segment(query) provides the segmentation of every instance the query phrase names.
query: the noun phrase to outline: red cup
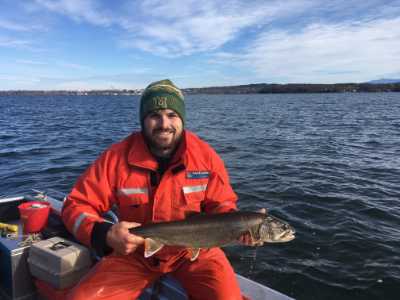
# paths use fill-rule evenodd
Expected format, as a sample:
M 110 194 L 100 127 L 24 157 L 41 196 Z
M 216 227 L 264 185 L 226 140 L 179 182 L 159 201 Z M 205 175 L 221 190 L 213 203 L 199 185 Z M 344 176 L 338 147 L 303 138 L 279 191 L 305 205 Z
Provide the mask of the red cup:
M 20 204 L 18 207 L 20 214 L 20 218 L 22 222 L 23 226 L 23 230 L 25 234 L 32 233 L 37 233 L 41 231 L 47 223 L 50 210 L 50 203 L 46 202 L 36 201 L 31 201 Z

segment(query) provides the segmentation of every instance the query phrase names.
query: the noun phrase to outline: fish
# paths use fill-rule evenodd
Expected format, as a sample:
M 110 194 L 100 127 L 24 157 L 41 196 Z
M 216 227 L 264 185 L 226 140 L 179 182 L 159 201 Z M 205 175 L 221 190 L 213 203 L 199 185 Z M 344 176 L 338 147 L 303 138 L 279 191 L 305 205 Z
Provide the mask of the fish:
M 278 243 L 289 242 L 295 238 L 295 230 L 286 222 L 267 213 L 261 212 L 239 211 L 225 213 L 209 214 L 202 213 L 182 220 L 154 223 L 147 224 L 129 229 L 130 233 L 140 236 L 144 238 L 144 256 L 147 258 L 155 254 L 165 245 L 170 246 L 175 246 L 188 248 L 191 253 L 191 260 L 194 261 L 198 256 L 201 248 L 222 247 L 237 243 L 239 238 L 244 234 L 250 234 L 252 241 L 258 243 Z

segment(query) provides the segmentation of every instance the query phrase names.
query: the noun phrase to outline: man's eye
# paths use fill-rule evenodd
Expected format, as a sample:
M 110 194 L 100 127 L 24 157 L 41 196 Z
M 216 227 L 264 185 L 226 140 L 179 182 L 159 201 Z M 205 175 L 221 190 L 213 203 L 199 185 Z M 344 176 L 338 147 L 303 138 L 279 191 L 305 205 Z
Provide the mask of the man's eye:
M 159 118 L 159 114 L 155 113 L 151 113 L 149 116 L 149 117 L 154 119 L 155 118 Z
M 176 118 L 179 116 L 175 113 L 169 113 L 168 116 L 170 118 Z

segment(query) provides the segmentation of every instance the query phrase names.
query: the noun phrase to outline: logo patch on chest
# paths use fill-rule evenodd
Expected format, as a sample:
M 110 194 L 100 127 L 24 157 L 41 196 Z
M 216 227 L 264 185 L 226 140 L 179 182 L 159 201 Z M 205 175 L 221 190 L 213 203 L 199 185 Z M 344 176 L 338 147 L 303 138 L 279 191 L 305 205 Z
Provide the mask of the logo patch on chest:
M 186 177 L 189 179 L 202 179 L 209 178 L 210 172 L 206 171 L 190 171 L 186 172 Z

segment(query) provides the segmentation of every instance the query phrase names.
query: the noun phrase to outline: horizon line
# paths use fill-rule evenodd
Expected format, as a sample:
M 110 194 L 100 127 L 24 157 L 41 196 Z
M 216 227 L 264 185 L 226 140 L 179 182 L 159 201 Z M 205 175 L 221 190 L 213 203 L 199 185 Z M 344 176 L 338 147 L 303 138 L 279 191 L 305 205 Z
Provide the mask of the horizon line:
M 377 80 L 373 80 L 366 82 L 348 82 L 326 83 L 254 83 L 231 85 L 212 86 L 194 87 L 190 87 L 180 88 L 181 90 L 185 90 L 215 88 L 222 88 L 239 87 L 257 85 L 279 85 L 283 86 L 292 85 L 359 85 L 363 84 L 380 85 L 396 84 L 400 84 L 400 80 L 394 79 L 379 79 Z M 132 91 L 139 92 L 144 90 L 146 88 L 105 88 L 103 89 L 36 89 L 16 89 L 4 90 L 0 89 L 0 92 L 91 92 L 114 91 L 121 91 L 119 92 L 128 91 Z M 395 80 L 392 82 L 378 82 L 381 81 L 390 81 Z

